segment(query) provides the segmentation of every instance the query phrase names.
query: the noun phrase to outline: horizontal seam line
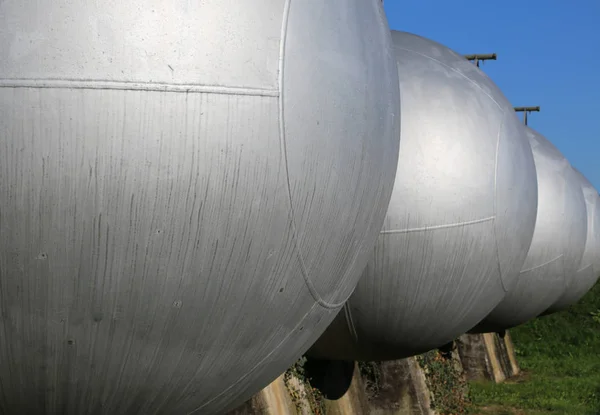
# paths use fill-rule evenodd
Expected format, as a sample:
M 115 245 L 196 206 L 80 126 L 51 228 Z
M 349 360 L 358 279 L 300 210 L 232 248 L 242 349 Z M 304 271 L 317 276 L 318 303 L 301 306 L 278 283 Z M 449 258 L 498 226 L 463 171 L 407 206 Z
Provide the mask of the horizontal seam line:
M 87 79 L 15 79 L 0 79 L 0 88 L 43 88 L 66 89 L 89 89 L 112 90 L 130 90 L 153 91 L 187 93 L 205 93 L 239 95 L 266 96 L 276 97 L 279 96 L 279 89 L 266 89 L 243 87 L 237 87 L 213 85 L 143 82 L 118 81 Z
M 529 272 L 536 269 L 540 268 L 552 263 L 552 262 L 556 261 L 562 257 L 563 257 L 563 254 L 561 254 L 555 258 L 537 266 L 527 269 L 521 271 L 521 273 Z
M 585 266 L 584 266 L 576 271 L 578 273 L 586 270 L 591 267 L 592 267 L 593 264 L 589 264 Z
M 449 228 L 463 226 L 474 224 L 482 223 L 494 220 L 495 216 L 490 217 L 457 223 L 443 225 L 429 226 L 425 227 L 404 229 L 392 230 L 385 230 L 380 232 L 380 234 L 396 234 L 416 232 Z

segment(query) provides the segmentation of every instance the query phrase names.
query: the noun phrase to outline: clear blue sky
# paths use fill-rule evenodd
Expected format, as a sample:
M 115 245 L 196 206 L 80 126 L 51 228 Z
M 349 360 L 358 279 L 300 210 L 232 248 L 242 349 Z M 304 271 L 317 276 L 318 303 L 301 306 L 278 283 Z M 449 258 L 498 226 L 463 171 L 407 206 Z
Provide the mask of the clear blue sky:
M 485 53 L 497 53 L 498 61 L 486 61 L 481 67 L 499 86 L 514 106 L 541 106 L 541 112 L 529 114 L 529 126 L 540 132 L 558 147 L 574 166 L 579 169 L 600 191 L 600 0 L 385 0 L 385 8 L 391 28 L 417 34 L 439 42 L 462 54 Z

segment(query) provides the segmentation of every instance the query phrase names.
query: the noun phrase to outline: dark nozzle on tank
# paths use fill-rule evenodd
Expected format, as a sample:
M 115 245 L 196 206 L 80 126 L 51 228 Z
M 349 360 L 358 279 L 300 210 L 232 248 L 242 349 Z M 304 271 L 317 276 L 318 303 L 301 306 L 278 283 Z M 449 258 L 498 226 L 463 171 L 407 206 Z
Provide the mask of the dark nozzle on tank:
M 318 359 L 307 357 L 307 361 L 304 365 L 304 369 L 306 377 L 309 381 L 311 386 L 319 390 L 326 399 L 333 400 L 339 399 L 349 390 L 353 377 L 355 363 L 351 361 L 338 360 Z

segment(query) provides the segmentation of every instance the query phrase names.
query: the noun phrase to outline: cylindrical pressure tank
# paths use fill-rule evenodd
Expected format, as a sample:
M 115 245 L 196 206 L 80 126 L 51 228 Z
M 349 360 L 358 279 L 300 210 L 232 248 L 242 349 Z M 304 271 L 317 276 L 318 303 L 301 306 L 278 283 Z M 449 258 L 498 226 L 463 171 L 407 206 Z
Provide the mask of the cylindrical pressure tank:
M 396 180 L 385 223 L 372 257 L 355 292 L 329 329 L 308 352 L 314 358 L 350 360 L 381 360 L 396 359 L 420 353 L 447 343 L 476 325 L 503 299 L 506 291 L 514 287 L 532 238 L 537 208 L 537 184 L 533 156 L 522 126 L 511 105 L 494 83 L 480 70 L 457 53 L 435 42 L 409 33 L 392 32 L 400 80 L 402 117 L 400 153 Z
M 382 226 L 395 178 L 399 141 L 399 88 L 389 29 L 380 0 L 280 0 L 128 1 L 0 0 L 0 303 L 2 311 L 0 345 L 0 414 L 214 414 L 242 402 L 285 370 L 317 339 L 355 288 Z
M 579 301 L 594 285 L 598 279 L 600 272 L 598 265 L 595 260 L 599 254 L 600 248 L 600 242 L 598 236 L 600 224 L 596 222 L 595 214 L 600 202 L 598 193 L 591 183 L 589 182 L 581 172 L 573 168 L 576 179 L 580 182 L 585 201 L 587 216 L 587 233 L 584 252 L 577 272 L 572 276 L 568 276 L 566 289 L 562 296 L 545 312 L 548 313 L 554 313 L 565 309 Z
M 540 134 L 526 126 L 527 133 L 534 155 L 538 181 L 538 209 L 534 235 L 527 257 L 516 286 L 482 323 L 474 331 L 500 331 L 522 324 L 542 314 L 564 294 L 569 280 L 575 277 L 583 256 L 587 232 L 587 220 L 585 203 L 580 181 L 564 156 L 553 144 Z

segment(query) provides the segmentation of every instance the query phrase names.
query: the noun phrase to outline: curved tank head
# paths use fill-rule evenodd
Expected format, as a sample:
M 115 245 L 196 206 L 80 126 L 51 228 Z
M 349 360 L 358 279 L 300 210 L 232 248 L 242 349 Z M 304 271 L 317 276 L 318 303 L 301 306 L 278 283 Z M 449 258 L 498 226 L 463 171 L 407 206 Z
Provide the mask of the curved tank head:
M 594 211 L 593 219 L 594 225 L 593 227 L 594 231 L 594 239 L 596 242 L 595 250 L 592 255 L 592 259 L 594 270 L 594 274 L 596 279 L 600 278 L 600 195 L 596 189 L 594 189 L 594 193 L 596 200 Z
M 600 271 L 595 260 L 600 249 L 600 242 L 597 238 L 599 224 L 596 221 L 595 214 L 599 201 L 598 192 L 582 173 L 573 168 L 575 179 L 580 183 L 585 202 L 587 216 L 587 231 L 584 252 L 578 269 L 574 276 L 568 279 L 566 289 L 563 295 L 547 310 L 546 314 L 557 312 L 565 309 L 579 301 L 594 285 L 597 282 Z
M 542 314 L 564 294 L 569 283 L 575 276 L 580 266 L 584 251 L 587 232 L 586 206 L 580 182 L 569 163 L 556 147 L 540 134 L 526 127 L 527 134 L 531 144 L 535 160 L 538 180 L 538 209 L 534 236 L 516 287 L 508 293 L 505 298 L 478 327 L 475 331 L 499 331 L 511 328 L 524 323 Z
M 511 105 L 492 81 L 474 65 L 455 52 L 435 42 L 409 33 L 392 32 L 399 73 L 402 111 L 401 142 L 396 180 L 385 223 L 372 257 L 355 292 L 334 323 L 308 353 L 315 358 L 370 360 L 396 359 L 420 353 L 447 343 L 475 326 L 504 298 L 505 291 L 514 287 L 532 238 L 537 207 L 537 185 L 533 156 L 522 126 Z
M 220 413 L 250 397 L 290 366 L 328 326 L 356 285 L 382 227 L 395 179 L 399 144 L 399 87 L 389 28 L 380 1 L 348 0 L 271 0 L 141 1 L 0 0 L 0 267 L 3 336 L 0 342 L 0 412 L 45 414 L 66 413 L 157 414 Z
M 596 199 L 597 201 L 595 205 L 594 224 L 594 230 L 596 243 L 596 247 L 595 254 L 593 257 L 594 269 L 594 273 L 597 278 L 600 278 L 600 195 L 596 192 Z

